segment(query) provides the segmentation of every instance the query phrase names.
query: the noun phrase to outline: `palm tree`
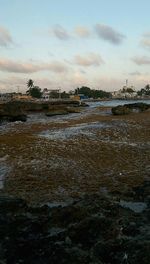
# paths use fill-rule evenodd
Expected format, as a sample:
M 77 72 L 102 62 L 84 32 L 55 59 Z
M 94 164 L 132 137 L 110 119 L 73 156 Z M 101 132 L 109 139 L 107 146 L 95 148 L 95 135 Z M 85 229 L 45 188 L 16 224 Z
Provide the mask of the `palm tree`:
M 148 83 L 145 87 L 146 92 L 147 91 L 150 91 L 150 85 Z
M 31 79 L 29 79 L 27 83 L 27 86 L 29 89 L 33 87 L 34 81 Z

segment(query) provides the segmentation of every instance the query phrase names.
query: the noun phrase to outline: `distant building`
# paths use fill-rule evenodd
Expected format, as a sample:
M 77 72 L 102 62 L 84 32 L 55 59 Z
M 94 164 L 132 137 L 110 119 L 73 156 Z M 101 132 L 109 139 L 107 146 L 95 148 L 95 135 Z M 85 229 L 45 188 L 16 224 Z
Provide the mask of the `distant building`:
M 12 99 L 12 93 L 0 93 L 0 101 L 8 101 Z
M 52 89 L 44 88 L 42 94 L 42 99 L 46 101 L 50 100 L 50 99 L 54 98 L 54 96 L 55 94 L 57 98 L 60 98 L 61 96 L 61 89 Z
M 134 87 L 132 86 L 125 86 L 127 85 L 123 86 L 123 88 L 117 91 L 112 92 L 111 95 L 112 93 L 112 98 L 117 99 L 133 99 L 137 97 L 137 92 L 136 92 Z
M 0 101 L 4 101 L 17 100 L 31 100 L 32 98 L 33 97 L 25 94 L 17 93 L 0 93 Z
M 75 100 L 81 100 L 88 99 L 88 96 L 86 96 L 83 94 L 79 94 L 75 95 L 71 95 L 70 98 L 70 99 Z
M 14 94 L 12 97 L 13 100 L 31 100 L 32 98 L 32 96 L 25 94 Z

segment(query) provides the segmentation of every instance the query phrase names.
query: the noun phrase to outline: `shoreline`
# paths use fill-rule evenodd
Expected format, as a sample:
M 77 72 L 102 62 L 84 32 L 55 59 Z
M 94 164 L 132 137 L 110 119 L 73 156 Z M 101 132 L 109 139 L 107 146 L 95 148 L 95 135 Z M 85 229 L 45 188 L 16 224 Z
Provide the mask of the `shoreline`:
M 0 156 L 2 157 L 7 155 L 7 165 L 11 168 L 7 176 L 4 186 L 4 192 L 26 199 L 30 203 L 47 201 L 55 199 L 64 200 L 73 197 L 77 197 L 81 192 L 85 193 L 97 191 L 102 187 L 107 187 L 111 190 L 115 189 L 118 190 L 121 182 L 123 183 L 121 189 L 124 190 L 126 183 L 129 187 L 140 184 L 144 179 L 144 175 L 147 170 L 148 158 L 147 156 L 149 148 L 148 141 L 149 125 L 149 111 L 142 113 L 134 113 L 124 116 L 114 116 L 106 113 L 106 109 L 110 111 L 110 108 L 98 107 L 85 109 L 80 114 L 71 114 L 68 116 L 64 116 L 49 118 L 30 120 L 25 123 L 16 123 L 6 126 L 6 130 L 0 134 L 1 142 L 2 146 Z M 133 181 L 134 177 L 134 173 L 138 175 L 135 182 Z M 143 149 L 143 158 L 141 155 L 141 149 Z M 125 179 L 125 174 L 130 175 Z M 141 169 L 144 169 L 142 176 Z M 122 155 L 121 162 L 119 160 Z M 37 198 L 37 191 L 39 194 Z
M 82 264 L 106 264 L 110 262 L 117 264 L 123 263 L 142 264 L 148 264 L 150 258 L 149 249 L 150 180 L 150 169 L 149 165 L 150 143 L 149 139 L 150 131 L 150 111 L 121 116 L 107 115 L 104 107 L 89 108 L 84 109 L 81 113 L 54 117 L 41 117 L 37 112 L 37 118 L 31 117 L 30 121 L 13 123 L 0 133 L 0 153 L 1 161 L 7 165 L 9 169 L 4 182 L 4 188 L 0 190 L 0 262 L 14 264 L 18 263 L 47 264 L 51 263 Z

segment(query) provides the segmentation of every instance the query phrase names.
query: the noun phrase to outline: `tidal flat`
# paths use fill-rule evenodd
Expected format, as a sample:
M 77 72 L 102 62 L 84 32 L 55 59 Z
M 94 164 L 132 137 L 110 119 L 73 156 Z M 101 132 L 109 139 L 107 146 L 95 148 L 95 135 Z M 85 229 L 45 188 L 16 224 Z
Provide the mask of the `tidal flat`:
M 137 186 L 149 178 L 150 170 L 149 162 L 150 158 L 150 112 L 148 111 L 141 113 L 132 113 L 131 115 L 119 116 L 107 115 L 109 107 L 93 108 L 84 110 L 78 114 L 70 114 L 69 116 L 49 117 L 38 118 L 38 113 L 35 119 L 31 116 L 26 123 L 17 122 L 5 125 L 1 130 L 0 139 L 1 148 L 0 153 L 1 160 L 6 156 L 5 162 L 8 168 L 2 192 L 24 199 L 31 204 L 41 203 L 53 201 L 62 201 L 74 198 L 84 194 L 99 192 L 102 187 L 106 187 L 111 192 L 119 191 L 122 194 L 133 187 Z M 103 114 L 106 109 L 106 115 Z

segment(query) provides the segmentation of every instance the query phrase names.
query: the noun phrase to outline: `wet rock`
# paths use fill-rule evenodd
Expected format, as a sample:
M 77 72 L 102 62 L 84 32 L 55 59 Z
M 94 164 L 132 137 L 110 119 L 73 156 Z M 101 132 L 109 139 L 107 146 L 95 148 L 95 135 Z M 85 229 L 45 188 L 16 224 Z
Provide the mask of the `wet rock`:
M 77 107 L 79 106 L 79 102 L 77 101 L 67 100 L 63 101 L 59 100 L 61 101 L 42 102 L 42 101 L 36 102 L 38 101 L 11 101 L 6 103 L 0 104 L 0 120 L 1 122 L 6 121 L 12 122 L 19 121 L 25 122 L 27 119 L 27 112 L 47 112 L 47 116 L 60 115 L 64 114 L 68 114 L 70 112 L 66 110 L 68 106 L 73 107 Z
M 121 261 L 121 255 L 123 255 L 122 251 L 123 251 L 122 247 L 119 240 L 117 241 L 110 240 L 108 241 L 100 241 L 94 245 L 94 246 L 91 251 L 92 257 L 93 258 L 97 260 L 99 260 L 103 263 L 120 263 L 119 261 Z M 118 262 L 115 260 L 118 258 L 119 255 L 119 257 Z
M 64 110 L 53 110 L 55 111 L 51 111 L 47 113 L 46 112 L 46 116 L 51 117 L 51 116 L 60 115 L 64 115 L 68 114 L 68 111 Z
M 117 106 L 112 108 L 112 114 L 117 115 L 123 115 L 130 114 L 132 112 L 142 112 L 148 110 L 150 107 L 150 105 L 145 103 L 135 103 L 131 104 L 119 105 Z
M 125 106 L 118 105 L 120 106 L 113 107 L 112 110 L 112 114 L 115 115 L 127 115 L 127 114 L 131 113 L 130 107 L 129 109 L 128 107 L 124 105 Z
M 130 222 L 128 225 L 123 228 L 123 234 L 127 236 L 135 236 L 139 234 L 140 232 L 139 228 L 135 222 Z
M 0 213 L 5 213 L 12 212 L 10 213 L 16 212 L 21 209 L 24 208 L 26 208 L 26 204 L 24 200 L 17 198 L 10 197 L 6 196 L 0 196 Z
M 81 102 L 80 105 L 82 107 L 89 107 L 89 105 L 87 103 L 83 102 Z
M 145 103 L 139 102 L 139 103 L 125 104 L 125 106 L 133 110 L 136 109 L 142 112 L 148 110 L 150 107 L 150 105 Z
M 27 116 L 24 112 L 20 105 L 14 102 L 7 102 L 9 103 L 2 104 L 0 107 L 0 121 L 7 121 L 11 122 L 20 121 L 25 122 L 27 120 Z
M 97 216 L 92 216 L 88 218 L 87 218 L 79 223 L 76 224 L 69 229 L 69 235 L 72 241 L 76 243 L 81 243 L 85 248 L 91 246 L 95 240 L 96 241 L 102 238 L 107 229 L 107 228 L 110 224 L 110 222 L 108 218 Z
M 63 206 L 48 207 L 47 205 L 39 207 L 29 207 L 23 200 L 5 196 L 1 196 L 0 201 L 0 263 L 9 263 L 14 264 L 18 263 L 47 264 L 51 263 L 68 264 L 76 264 L 80 263 L 89 264 L 106 264 L 111 263 L 118 264 L 122 263 L 143 264 L 149 264 L 150 257 L 149 252 L 149 236 L 150 232 L 149 223 L 148 209 L 138 214 L 131 210 L 120 206 L 118 202 L 115 202 L 115 197 L 113 198 L 96 194 L 94 195 L 87 195 L 82 197 L 75 202 L 71 204 Z M 143 187 L 143 193 L 148 194 L 145 191 L 148 185 L 146 183 Z

